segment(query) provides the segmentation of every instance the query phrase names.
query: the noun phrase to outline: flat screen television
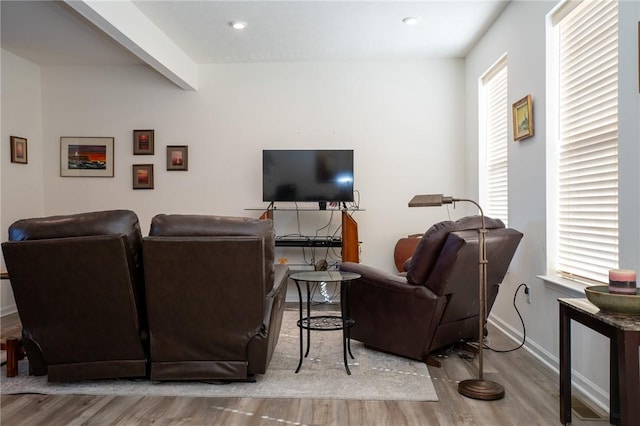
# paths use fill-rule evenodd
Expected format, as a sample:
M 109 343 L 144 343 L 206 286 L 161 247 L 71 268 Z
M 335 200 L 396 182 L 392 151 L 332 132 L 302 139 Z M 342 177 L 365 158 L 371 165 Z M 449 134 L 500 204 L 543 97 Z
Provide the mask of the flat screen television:
M 278 201 L 299 202 L 353 202 L 354 173 L 353 162 L 353 150 L 263 150 L 263 201 L 272 202 Z

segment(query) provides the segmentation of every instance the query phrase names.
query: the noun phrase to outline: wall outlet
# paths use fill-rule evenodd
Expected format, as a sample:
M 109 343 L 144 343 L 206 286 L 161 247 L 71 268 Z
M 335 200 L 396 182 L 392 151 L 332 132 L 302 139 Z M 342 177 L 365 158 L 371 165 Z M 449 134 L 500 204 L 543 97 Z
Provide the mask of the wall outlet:
M 527 298 L 527 303 L 529 304 L 533 303 L 532 302 L 531 288 L 527 285 L 525 285 L 524 293 L 526 294 Z

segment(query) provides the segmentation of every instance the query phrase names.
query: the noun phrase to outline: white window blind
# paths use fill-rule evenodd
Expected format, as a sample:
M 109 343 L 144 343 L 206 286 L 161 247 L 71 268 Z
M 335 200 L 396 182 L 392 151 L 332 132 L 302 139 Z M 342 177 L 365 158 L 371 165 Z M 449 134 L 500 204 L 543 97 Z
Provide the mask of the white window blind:
M 506 58 L 503 58 L 484 75 L 481 80 L 484 91 L 484 124 L 483 128 L 484 146 L 484 171 L 485 175 L 483 205 L 483 210 L 487 216 L 501 219 L 507 226 L 508 216 L 508 186 L 507 171 L 508 119 L 507 80 L 508 72 Z
M 618 96 L 618 10 L 617 1 L 583 1 L 559 21 L 559 112 L 558 205 L 558 271 L 561 275 L 600 282 L 608 282 L 608 270 L 618 268 Z

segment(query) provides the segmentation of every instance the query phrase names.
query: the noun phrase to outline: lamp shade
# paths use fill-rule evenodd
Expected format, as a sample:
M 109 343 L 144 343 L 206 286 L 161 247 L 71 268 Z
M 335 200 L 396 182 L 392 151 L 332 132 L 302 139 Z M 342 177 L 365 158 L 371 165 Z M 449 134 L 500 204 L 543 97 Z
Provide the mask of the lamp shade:
M 441 194 L 431 194 L 427 195 L 417 195 L 412 198 L 408 205 L 410 207 L 425 207 L 440 206 L 444 204 L 451 204 L 455 201 L 452 197 L 448 196 L 444 196 Z

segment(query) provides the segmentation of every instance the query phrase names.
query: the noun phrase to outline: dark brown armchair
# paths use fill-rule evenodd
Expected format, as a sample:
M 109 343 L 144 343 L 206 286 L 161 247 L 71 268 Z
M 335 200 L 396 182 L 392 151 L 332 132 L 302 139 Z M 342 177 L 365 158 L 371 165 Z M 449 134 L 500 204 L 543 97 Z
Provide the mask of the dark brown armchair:
M 351 337 L 364 343 L 367 347 L 419 360 L 427 360 L 430 352 L 461 340 L 478 338 L 478 229 L 481 225 L 481 217 L 469 216 L 455 222 L 445 221 L 432 226 L 422 237 L 409 263 L 406 275 L 397 275 L 383 272 L 372 267 L 353 263 L 343 263 L 340 269 L 361 274 L 361 278 L 352 282 L 349 303 L 350 315 L 356 322 L 351 331 Z M 486 239 L 488 261 L 487 314 L 493 305 L 501 283 L 522 237 L 520 232 L 505 227 L 501 221 L 487 218 L 486 225 L 488 231 Z
M 64 381 L 86 379 L 146 376 L 147 359 L 142 257 L 141 250 L 142 239 L 137 216 L 132 211 L 119 210 L 21 220 L 14 223 L 9 227 L 9 241 L 1 244 L 23 330 L 23 343 L 29 362 L 30 373 L 37 375 L 48 374 L 48 381 Z
M 287 279 L 287 267 L 283 265 L 274 266 L 275 238 L 272 220 L 191 215 L 159 215 L 153 218 L 149 235 L 143 240 L 151 353 L 151 379 L 156 380 L 231 380 L 246 379 L 252 375 L 265 372 L 275 348 L 281 327 Z

